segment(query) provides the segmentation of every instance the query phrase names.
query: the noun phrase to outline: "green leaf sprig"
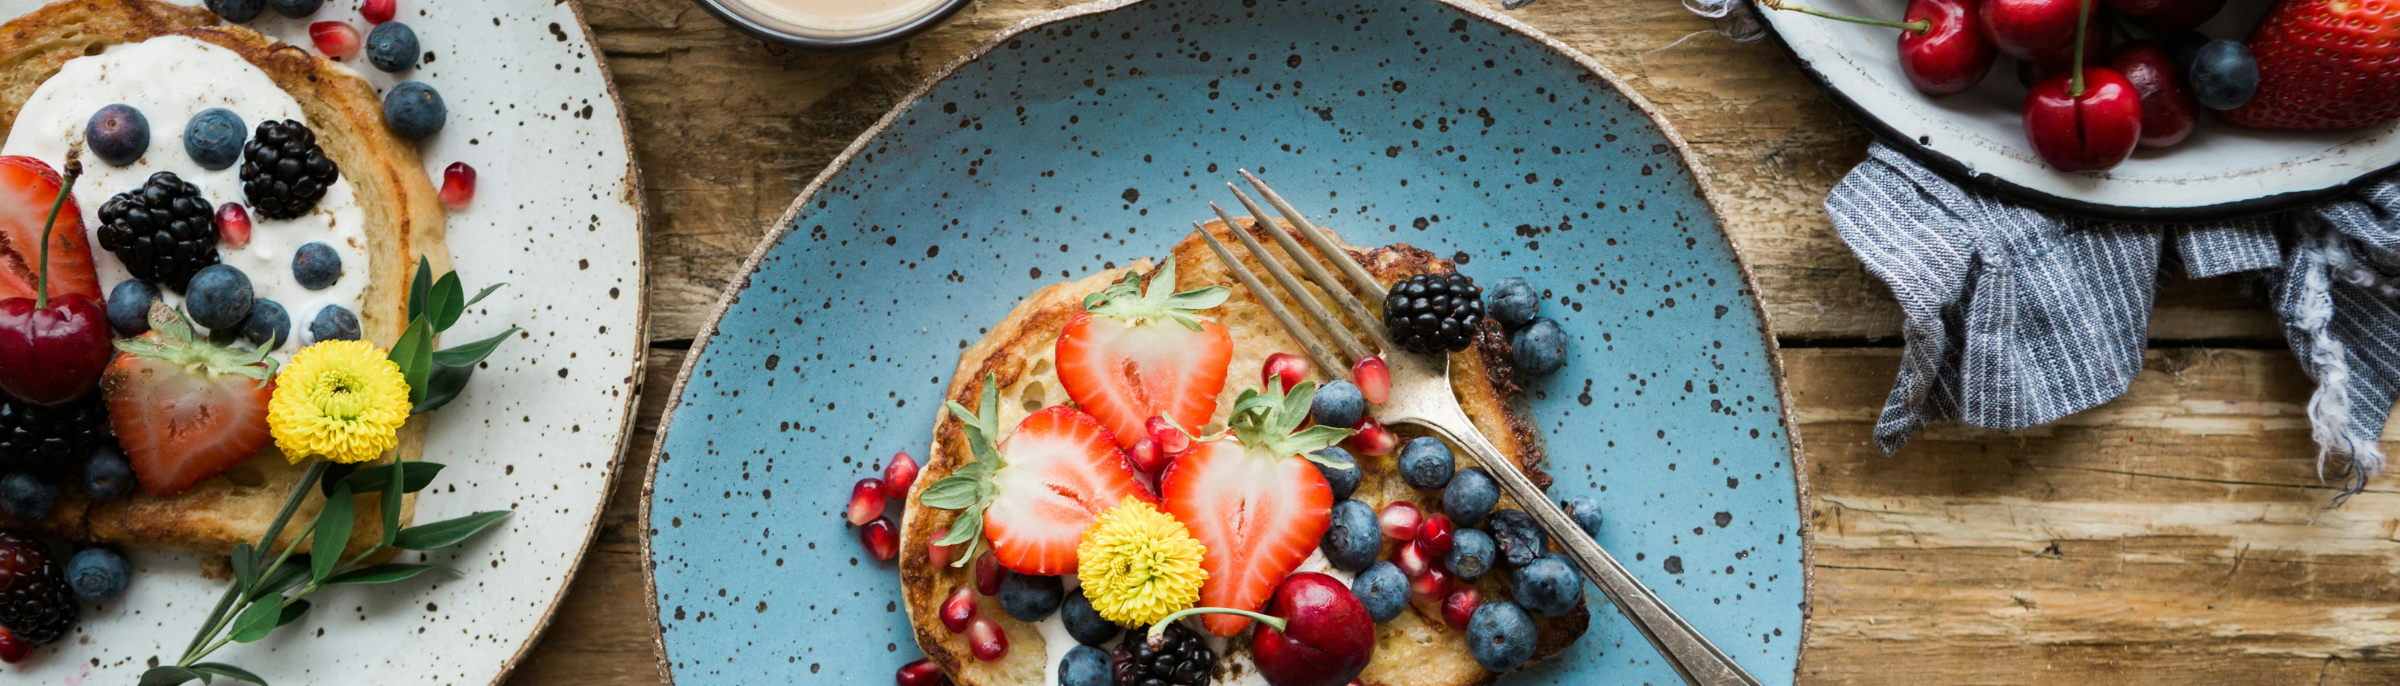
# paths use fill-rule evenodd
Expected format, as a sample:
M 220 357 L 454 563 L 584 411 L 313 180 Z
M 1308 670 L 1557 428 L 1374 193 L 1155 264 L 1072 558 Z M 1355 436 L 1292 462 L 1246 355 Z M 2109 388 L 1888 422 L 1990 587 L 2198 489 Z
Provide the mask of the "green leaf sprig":
M 995 376 L 986 375 L 978 409 L 972 411 L 954 401 L 946 401 L 946 410 L 960 420 L 975 460 L 959 467 L 950 475 L 930 485 L 919 496 L 919 502 L 927 507 L 960 511 L 945 535 L 933 544 L 948 546 L 964 543 L 968 546 L 950 566 L 961 567 L 974 559 L 983 540 L 984 513 L 998 495 L 992 478 L 1006 465 L 996 446 L 999 435 L 997 408 L 999 403 Z
M 1228 429 L 1251 454 L 1277 458 L 1295 455 L 1332 468 L 1349 468 L 1355 465 L 1352 461 L 1318 454 L 1319 450 L 1337 444 L 1356 432 L 1350 429 L 1319 425 L 1299 428 L 1308 418 L 1317 386 L 1316 382 L 1303 382 L 1292 387 L 1287 394 L 1280 383 L 1271 383 L 1263 389 L 1256 388 L 1246 389 L 1238 396 L 1228 422 Z
M 484 288 L 471 298 L 465 297 L 462 283 L 454 270 L 435 280 L 428 261 L 420 257 L 412 283 L 409 300 L 409 324 L 389 352 L 389 357 L 400 369 L 409 387 L 413 415 L 429 412 L 453 401 L 464 388 L 477 366 L 520 328 L 513 326 L 495 336 L 445 350 L 434 350 L 436 336 L 454 326 L 468 308 L 481 301 L 506 283 L 496 283 Z
M 1192 331 L 1201 331 L 1204 325 L 1193 315 L 1201 311 L 1216 307 L 1229 299 L 1231 290 L 1223 286 L 1213 286 L 1182 292 L 1172 292 L 1176 282 L 1174 259 L 1168 258 L 1149 280 L 1145 290 L 1139 271 L 1130 270 L 1119 280 L 1103 290 L 1086 296 L 1083 302 L 1086 311 L 1093 314 L 1117 318 L 1131 325 L 1142 325 L 1162 319 L 1172 321 Z

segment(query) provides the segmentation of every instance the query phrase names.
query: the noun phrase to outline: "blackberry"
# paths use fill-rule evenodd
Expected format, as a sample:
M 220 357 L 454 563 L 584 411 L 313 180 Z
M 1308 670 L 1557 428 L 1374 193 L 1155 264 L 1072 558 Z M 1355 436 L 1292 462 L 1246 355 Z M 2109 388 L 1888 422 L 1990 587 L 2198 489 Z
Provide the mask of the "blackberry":
M 1155 649 L 1148 640 L 1130 641 L 1138 643 L 1134 655 L 1131 680 L 1119 679 L 1118 686 L 1205 686 L 1211 682 L 1215 654 L 1195 632 L 1178 623 L 1168 625 L 1159 645 Z
M 37 645 L 50 643 L 64 636 L 76 624 L 79 608 L 62 566 L 51 559 L 46 549 L 31 537 L 16 532 L 0 531 L 0 626 L 24 641 Z
M 1482 289 L 1474 284 L 1471 278 L 1460 273 L 1416 275 L 1407 279 L 1389 289 L 1384 305 L 1384 324 L 1397 344 L 1410 351 L 1425 353 L 1463 350 L 1470 344 L 1484 316 Z
M 215 209 L 198 188 L 170 172 L 157 172 L 139 188 L 113 196 L 101 206 L 98 216 L 103 225 L 97 233 L 101 246 L 117 256 L 134 277 L 180 293 L 192 275 L 206 267 L 220 263 L 217 248 L 219 234 L 215 220 Z
M 51 475 L 66 473 L 83 464 L 108 434 L 108 417 L 101 393 L 94 392 L 60 407 L 44 407 L 0 393 L 0 472 L 26 471 Z
M 338 177 L 338 169 L 317 144 L 314 132 L 296 120 L 262 122 L 243 150 L 243 159 L 239 172 L 245 196 L 252 211 L 267 219 L 291 219 L 305 215 L 315 207 Z

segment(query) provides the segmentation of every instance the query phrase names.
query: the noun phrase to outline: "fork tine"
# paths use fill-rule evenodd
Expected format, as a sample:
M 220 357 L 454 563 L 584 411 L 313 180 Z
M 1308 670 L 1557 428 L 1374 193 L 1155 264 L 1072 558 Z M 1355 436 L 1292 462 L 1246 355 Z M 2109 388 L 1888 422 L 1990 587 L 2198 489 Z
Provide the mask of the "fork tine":
M 1316 324 L 1331 335 L 1343 353 L 1351 360 L 1361 360 L 1373 354 L 1357 341 L 1343 326 L 1283 265 L 1281 260 L 1268 251 L 1242 227 L 1241 223 L 1223 208 L 1212 202 L 1208 206 L 1229 226 L 1229 232 L 1237 238 L 1249 253 L 1257 258 L 1268 273 Z M 1272 220 L 1253 215 L 1253 222 L 1262 222 L 1271 234 L 1280 230 L 1273 227 Z M 1296 259 L 1304 259 L 1307 253 L 1294 253 Z
M 1194 221 L 1194 227 L 1219 259 L 1304 349 L 1315 363 L 1330 375 L 1337 375 L 1346 371 L 1348 367 L 1337 364 L 1330 353 L 1318 339 L 1287 310 L 1270 290 L 1200 223 Z M 1228 223 L 1233 231 L 1241 231 L 1238 225 Z
M 1344 310 L 1380 351 L 1394 349 L 1379 320 L 1338 281 L 1319 264 L 1285 231 L 1279 229 L 1266 231 L 1287 254 L 1291 255 L 1307 276 Z M 1253 218 L 1263 218 L 1267 215 L 1248 195 L 1229 182 L 1228 187 Z M 1345 347 L 1354 359 L 1364 359 L 1359 352 Z M 1286 284 L 1287 291 L 1301 293 Z M 1329 324 L 1325 327 L 1330 330 L 1336 328 Z
M 1311 223 L 1296 209 L 1284 200 L 1255 175 L 1245 170 L 1237 170 L 1270 204 L 1299 230 L 1305 238 L 1340 269 L 1349 280 L 1365 295 L 1379 302 L 1386 298 L 1386 289 L 1343 250 L 1336 246 L 1323 231 Z

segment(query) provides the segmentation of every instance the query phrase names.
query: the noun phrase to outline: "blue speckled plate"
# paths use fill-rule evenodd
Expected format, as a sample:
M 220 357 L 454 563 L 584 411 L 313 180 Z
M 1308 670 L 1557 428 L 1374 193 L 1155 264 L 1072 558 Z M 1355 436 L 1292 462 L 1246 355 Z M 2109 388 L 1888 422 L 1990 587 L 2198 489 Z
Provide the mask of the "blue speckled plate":
M 958 353 L 1035 287 L 1166 251 L 1241 167 L 1256 171 L 1353 243 L 1406 242 L 1449 256 L 1481 278 L 1525 273 L 1549 293 L 1542 307 L 1576 338 L 1571 365 L 1526 396 L 1547 437 L 1554 492 L 1596 495 L 1609 513 L 1602 543 L 1766 684 L 1794 680 L 1808 598 L 1804 504 L 1775 356 L 1746 273 L 1680 143 L 1646 103 L 1588 58 L 1487 10 L 1434 0 L 1334 2 L 1117 1 L 1073 8 L 1022 23 L 946 69 L 819 176 L 755 254 L 689 357 L 653 465 L 645 540 L 663 658 L 677 684 L 884 683 L 899 665 L 917 658 L 892 565 L 872 562 L 841 518 L 850 486 L 898 450 L 923 455 Z M 1675 683 L 1678 679 L 1625 620 L 1594 592 L 1594 627 L 1563 657 L 1506 679 L 1507 683 Z

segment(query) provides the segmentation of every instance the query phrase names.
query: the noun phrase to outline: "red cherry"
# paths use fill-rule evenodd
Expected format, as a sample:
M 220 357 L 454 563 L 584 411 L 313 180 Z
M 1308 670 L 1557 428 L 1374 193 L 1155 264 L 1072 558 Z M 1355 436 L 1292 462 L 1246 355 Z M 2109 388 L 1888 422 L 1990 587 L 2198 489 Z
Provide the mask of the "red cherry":
M 1926 31 L 1901 31 L 1898 41 L 1903 72 L 1917 89 L 1928 94 L 1945 95 L 1963 92 L 1978 84 L 1990 70 L 1995 60 L 1997 50 L 1980 28 L 1972 0 L 1911 0 L 1907 6 L 1906 22 L 1926 21 L 1929 25 Z
M 895 523 L 888 517 L 878 517 L 860 529 L 860 536 L 863 544 L 874 559 L 878 561 L 890 561 L 897 555 L 898 539 Z
M 21 663 L 30 656 L 33 647 L 30 643 L 17 638 L 5 628 L 0 628 L 0 663 L 15 664 Z
M 1431 555 L 1414 541 L 1401 544 L 1396 548 L 1392 560 L 1397 568 L 1407 577 L 1414 578 L 1422 575 L 1432 568 Z
M 1347 440 L 1351 450 L 1357 453 L 1370 456 L 1383 456 L 1391 454 L 1397 447 L 1399 441 L 1396 436 L 1375 419 L 1370 417 L 1363 420 L 1359 426 L 1355 427 L 1356 433 Z
M 920 658 L 901 667 L 896 674 L 896 686 L 949 686 L 950 682 L 940 668 L 928 658 Z M 381 0 L 387 4 L 392 0 Z
M 2084 91 L 2080 96 L 2069 95 L 2072 79 L 2066 75 L 2056 76 L 2035 86 L 2025 102 L 2024 122 L 2030 144 L 2049 166 L 2062 172 L 2105 171 L 2124 161 L 2135 148 L 2141 133 L 2142 112 L 2140 99 L 2132 84 L 2114 70 L 2093 66 L 2083 71 Z
M 1251 647 L 1255 663 L 1268 682 L 1277 686 L 1342 686 L 1358 676 L 1372 659 L 1376 633 L 1373 621 L 1347 585 L 1323 573 L 1303 572 L 1287 576 L 1263 609 L 1266 614 L 1283 619 L 1281 628 L 1263 621 L 1255 631 Z
M 1391 378 L 1387 365 L 1378 357 L 1370 356 L 1357 362 L 1352 370 L 1354 382 L 1360 389 L 1362 394 L 1369 403 L 1380 404 L 1388 399 L 1391 386 Z
M 928 560 L 930 565 L 937 569 L 948 567 L 954 560 L 955 546 L 934 544 L 930 541 L 938 541 L 947 537 L 949 533 L 949 528 L 945 527 L 933 533 L 928 544 Z
M 1150 438 L 1163 453 L 1178 454 L 1190 449 L 1191 445 L 1190 436 L 1186 434 L 1171 421 L 1161 416 L 1153 416 L 1145 421 L 1145 426 Z
M 974 589 L 962 585 L 954 588 L 939 608 L 940 621 L 952 632 L 964 632 L 970 621 L 976 617 L 978 608 Z
M 982 595 L 998 595 L 1002 581 L 1006 575 L 993 552 L 987 550 L 976 559 L 974 585 Z
M 445 168 L 442 188 L 439 192 L 439 201 L 451 210 L 463 210 L 471 203 L 475 195 L 477 174 L 474 168 L 463 162 L 455 162 Z
M 847 521 L 854 525 L 864 525 L 880 516 L 885 508 L 887 497 L 884 481 L 871 477 L 858 481 L 855 485 L 847 506 L 846 517 Z
M 1480 605 L 1479 591 L 1473 586 L 1463 584 L 1444 600 L 1442 608 L 1444 621 L 1454 630 L 1465 630 L 1474 612 Z
M 988 662 L 999 660 L 1006 656 L 1009 647 L 1007 635 L 995 621 L 988 617 L 979 615 L 972 618 L 968 624 L 966 633 L 971 651 L 976 659 Z
M 1454 546 L 1454 524 L 1445 514 L 1436 513 L 1426 518 L 1420 529 L 1413 545 L 1421 548 L 1428 557 L 1444 555 Z
M 355 54 L 361 45 L 360 33 L 353 27 L 346 23 L 334 21 L 313 22 L 308 29 L 311 40 L 320 52 L 329 57 L 340 58 Z
M 1423 514 L 1414 504 L 1407 501 L 1398 501 L 1386 506 L 1379 516 L 1379 526 L 1384 535 L 1389 538 L 1406 541 L 1416 539 L 1423 524 Z
M 887 464 L 883 473 L 883 480 L 888 491 L 893 494 L 904 494 L 908 492 L 920 470 L 916 461 L 904 451 L 896 453 Z
M 1987 39 L 2000 51 L 2022 60 L 2043 60 L 2072 47 L 2080 12 L 2079 0 L 1984 0 L 1977 8 L 1979 24 Z
M 46 307 L 37 307 L 36 298 L 10 298 L 0 301 L 0 361 L 0 389 L 22 400 L 46 406 L 65 404 L 93 391 L 114 353 L 104 309 L 98 301 L 75 292 L 49 299 Z
M 2168 36 L 2192 30 L 2219 14 L 2226 5 L 2226 0 L 2165 0 L 2164 5 L 2152 13 L 2133 17 L 2133 23 L 2159 36 Z
M 2154 42 L 2137 40 L 2119 47 L 2109 60 L 2109 66 L 2124 76 L 2138 94 L 2142 112 L 2139 145 L 2148 148 L 2170 147 L 2183 141 L 2194 129 L 2199 105 L 2185 85 L 2180 71 L 2169 54 Z
M 1285 391 L 1304 381 L 1311 370 L 1311 364 L 1306 358 L 1295 354 L 1278 352 L 1271 355 L 1264 362 L 1262 372 L 1262 385 L 1280 382 Z
M 396 0 L 366 0 L 360 10 L 363 18 L 371 24 L 379 24 L 390 21 L 396 16 Z
M 216 214 L 220 235 L 220 241 L 225 247 L 237 249 L 246 247 L 250 243 L 252 232 L 252 223 L 249 214 L 244 206 L 239 203 L 228 202 L 220 206 Z
M 2069 47 L 2057 53 L 2038 60 L 2018 60 L 2016 70 L 2019 83 L 2029 88 L 2053 76 L 2071 73 L 2075 61 L 2071 42 Z M 2099 65 L 2102 57 L 2108 54 L 2112 38 L 2110 32 L 2096 29 L 2106 25 L 2102 15 L 2095 13 L 2093 20 L 2095 29 L 2086 33 L 2084 58 L 2087 64 Z

